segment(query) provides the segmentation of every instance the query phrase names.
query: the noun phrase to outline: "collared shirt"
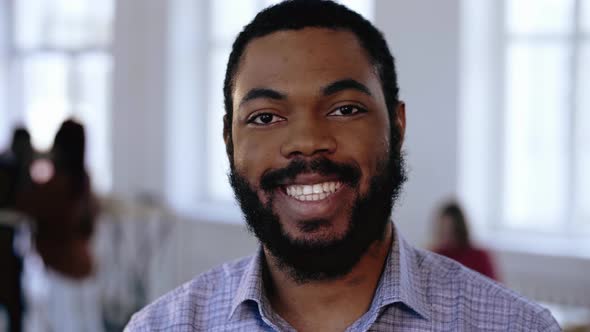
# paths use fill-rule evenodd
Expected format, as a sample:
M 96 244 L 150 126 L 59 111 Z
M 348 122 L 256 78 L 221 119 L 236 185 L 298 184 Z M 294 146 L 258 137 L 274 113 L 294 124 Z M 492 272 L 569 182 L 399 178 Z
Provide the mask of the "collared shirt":
M 391 248 L 369 310 L 345 331 L 560 331 L 560 328 L 547 309 L 531 302 L 491 280 L 447 258 L 410 246 L 395 229 Z M 164 296 L 135 314 L 126 328 L 126 332 L 145 331 L 296 331 L 272 309 L 263 286 L 263 274 L 264 254 L 260 248 L 255 255 L 214 268 Z

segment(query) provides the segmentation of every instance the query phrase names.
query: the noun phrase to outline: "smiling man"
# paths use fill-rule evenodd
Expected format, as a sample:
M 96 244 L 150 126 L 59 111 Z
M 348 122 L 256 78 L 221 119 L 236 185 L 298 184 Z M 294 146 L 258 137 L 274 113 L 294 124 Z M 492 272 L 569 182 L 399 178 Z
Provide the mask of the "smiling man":
M 231 168 L 230 181 L 250 229 L 260 241 L 262 247 L 255 255 L 214 269 L 199 276 L 137 313 L 128 326 L 127 331 L 368 331 L 560 331 L 548 311 L 524 299 L 490 280 L 443 257 L 414 248 L 404 241 L 390 220 L 391 211 L 406 178 L 402 150 L 405 127 L 405 104 L 398 99 L 397 81 L 393 58 L 380 32 L 362 17 L 342 6 L 329 1 L 295 0 L 281 3 L 262 11 L 237 37 L 228 63 L 224 88 L 225 102 L 224 137 Z

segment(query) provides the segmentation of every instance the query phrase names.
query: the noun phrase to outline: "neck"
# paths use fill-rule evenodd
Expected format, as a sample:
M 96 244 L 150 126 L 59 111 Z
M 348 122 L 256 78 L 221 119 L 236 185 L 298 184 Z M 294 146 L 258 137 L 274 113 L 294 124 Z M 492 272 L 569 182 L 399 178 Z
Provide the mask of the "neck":
M 388 223 L 383 239 L 373 242 L 369 248 L 350 272 L 343 277 L 335 280 L 315 281 L 304 283 L 296 282 L 285 269 L 281 269 L 275 258 L 264 248 L 265 256 L 269 272 L 270 281 L 267 285 L 268 296 L 274 310 L 283 318 L 299 331 L 342 331 L 363 315 L 369 309 L 383 269 L 392 241 L 392 224 Z

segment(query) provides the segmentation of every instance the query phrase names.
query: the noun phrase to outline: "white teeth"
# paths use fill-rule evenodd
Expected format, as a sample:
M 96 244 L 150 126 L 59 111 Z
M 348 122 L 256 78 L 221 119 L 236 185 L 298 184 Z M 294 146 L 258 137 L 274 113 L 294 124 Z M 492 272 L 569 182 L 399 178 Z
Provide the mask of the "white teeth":
M 323 188 L 322 184 L 317 184 L 313 185 L 313 193 L 319 194 L 319 193 L 323 192 Z
M 322 200 L 329 196 L 335 192 L 343 185 L 339 182 L 326 182 L 310 185 L 292 185 L 286 187 L 286 193 L 290 196 L 295 198 L 301 201 L 313 201 Z

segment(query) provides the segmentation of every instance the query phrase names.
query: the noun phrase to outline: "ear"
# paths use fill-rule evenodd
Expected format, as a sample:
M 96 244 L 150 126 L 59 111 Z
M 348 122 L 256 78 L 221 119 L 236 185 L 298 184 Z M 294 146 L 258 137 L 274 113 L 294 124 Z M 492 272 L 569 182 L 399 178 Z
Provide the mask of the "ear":
M 399 101 L 397 106 L 396 108 L 396 112 L 394 121 L 395 123 L 394 124 L 397 128 L 400 135 L 399 138 L 399 144 L 398 149 L 402 150 L 401 149 L 401 148 L 405 139 L 406 119 L 405 103 L 403 101 Z

